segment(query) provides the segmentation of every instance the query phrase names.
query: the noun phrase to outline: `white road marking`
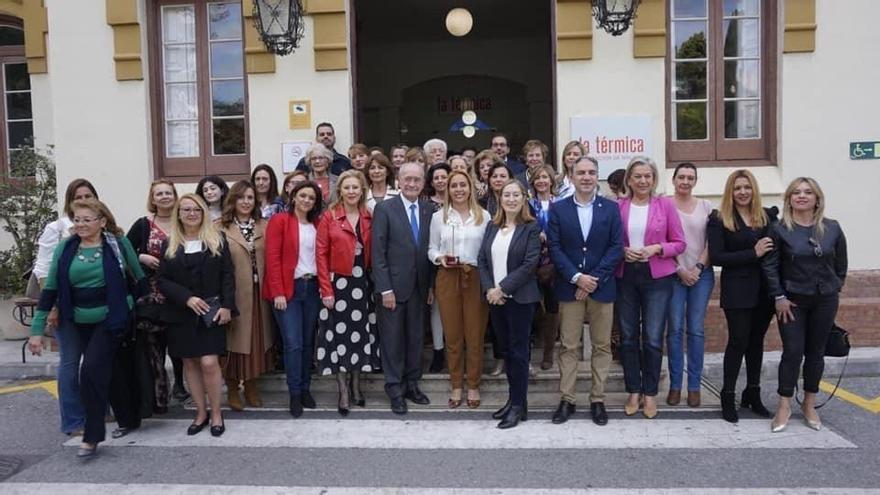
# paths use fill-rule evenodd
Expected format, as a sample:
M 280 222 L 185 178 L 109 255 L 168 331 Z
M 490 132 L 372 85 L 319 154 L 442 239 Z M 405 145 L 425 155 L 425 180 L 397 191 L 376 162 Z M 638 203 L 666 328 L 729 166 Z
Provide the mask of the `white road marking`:
M 3 493 L 7 495 L 44 495 L 48 493 L 63 493 L 67 495 L 152 495 L 158 493 L 165 495 L 198 495 L 202 494 L 223 495 L 239 494 L 262 495 L 288 494 L 295 495 L 376 495 L 380 494 L 409 495 L 617 495 L 838 495 L 860 495 L 879 494 L 880 490 L 843 488 L 749 488 L 745 489 L 723 488 L 609 489 L 598 488 L 582 489 L 548 489 L 476 488 L 467 489 L 453 488 L 345 487 L 300 487 L 221 485 L 147 484 L 36 483 L 2 483 Z
M 741 420 L 736 426 L 719 419 L 673 420 L 613 420 L 602 428 L 587 420 L 573 420 L 561 425 L 553 425 L 548 420 L 535 418 L 512 429 L 497 430 L 494 421 L 452 420 L 445 421 L 376 419 L 352 420 L 337 419 L 315 420 L 226 420 L 226 434 L 218 438 L 212 437 L 207 429 L 195 436 L 186 436 L 186 430 L 191 420 L 147 420 L 140 429 L 120 439 L 108 439 L 101 447 L 248 447 L 406 449 L 615 449 L 637 448 L 658 449 L 727 449 L 750 448 L 775 449 L 815 449 L 858 448 L 854 444 L 826 428 L 816 433 L 794 419 L 786 432 L 772 434 L 769 420 Z M 78 446 L 79 439 L 71 439 L 65 445 Z

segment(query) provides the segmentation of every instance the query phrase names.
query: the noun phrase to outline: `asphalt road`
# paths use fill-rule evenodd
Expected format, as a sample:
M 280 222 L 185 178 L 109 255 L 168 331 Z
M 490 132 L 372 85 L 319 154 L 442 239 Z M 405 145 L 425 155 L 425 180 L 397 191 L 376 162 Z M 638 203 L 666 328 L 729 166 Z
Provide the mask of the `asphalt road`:
M 148 485 L 152 484 L 325 487 L 388 487 L 501 489 L 683 488 L 784 488 L 809 489 L 874 489 L 880 486 L 880 432 L 878 414 L 837 398 L 820 411 L 827 434 L 850 443 L 851 448 L 814 448 L 815 434 L 799 424 L 799 415 L 792 418 L 791 434 L 798 448 L 774 448 L 768 425 L 759 448 L 715 448 L 709 444 L 694 448 L 507 448 L 503 449 L 447 448 L 464 420 L 490 424 L 487 411 L 477 414 L 411 413 L 405 418 L 411 428 L 437 428 L 437 420 L 449 420 L 445 432 L 437 438 L 436 448 L 301 448 L 277 439 L 276 420 L 289 420 L 282 412 L 227 414 L 229 432 L 238 427 L 237 445 L 212 446 L 204 439 L 196 446 L 139 445 L 133 433 L 131 445 L 118 441 L 101 448 L 100 457 L 86 463 L 76 460 L 74 442 L 64 446 L 69 439 L 57 431 L 57 401 L 41 388 L 4 394 L 0 383 L 0 456 L 11 456 L 24 461 L 17 473 L 3 481 L 12 493 L 28 493 L 28 487 L 63 491 L 61 483 L 89 483 L 89 493 L 118 492 L 110 483 Z M 697 431 L 717 422 L 718 412 L 660 412 L 664 420 L 678 420 Z M 869 401 L 880 396 L 880 381 L 875 378 L 846 378 L 844 389 Z M 180 422 L 147 420 L 142 433 L 177 427 L 183 442 L 185 425 L 193 413 L 177 409 L 166 417 Z M 649 420 L 625 418 L 621 413 L 612 413 L 611 421 L 623 428 L 623 435 L 643 434 Z M 326 419 L 327 427 L 313 432 L 330 438 L 341 433 L 332 427 L 338 416 L 331 412 L 311 413 L 310 419 Z M 397 419 L 388 412 L 352 414 L 346 421 Z M 535 414 L 520 428 L 539 427 L 550 419 Z M 595 428 L 581 411 L 570 427 Z M 768 406 L 776 405 L 766 392 L 776 387 L 772 382 L 764 384 Z M 377 438 L 396 433 L 392 426 L 391 431 L 376 431 Z M 755 417 L 742 412 L 743 421 L 757 423 Z

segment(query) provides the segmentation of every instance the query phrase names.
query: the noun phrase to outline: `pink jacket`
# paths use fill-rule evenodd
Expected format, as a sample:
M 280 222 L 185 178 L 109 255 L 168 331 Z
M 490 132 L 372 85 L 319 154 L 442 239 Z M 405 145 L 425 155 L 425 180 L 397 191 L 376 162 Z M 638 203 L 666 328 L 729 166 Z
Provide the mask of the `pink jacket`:
M 672 199 L 665 197 L 652 197 L 649 204 L 648 219 L 644 242 L 645 246 L 660 244 L 662 248 L 662 254 L 650 258 L 648 262 L 651 274 L 654 279 L 670 275 L 676 272 L 676 263 L 675 258 L 685 250 L 686 244 L 682 226 L 676 207 Z M 623 227 L 624 247 L 630 247 L 630 242 L 628 235 L 628 224 L 631 198 L 625 198 L 619 201 L 619 206 Z M 615 275 L 619 278 L 623 276 L 624 261 L 620 261 Z

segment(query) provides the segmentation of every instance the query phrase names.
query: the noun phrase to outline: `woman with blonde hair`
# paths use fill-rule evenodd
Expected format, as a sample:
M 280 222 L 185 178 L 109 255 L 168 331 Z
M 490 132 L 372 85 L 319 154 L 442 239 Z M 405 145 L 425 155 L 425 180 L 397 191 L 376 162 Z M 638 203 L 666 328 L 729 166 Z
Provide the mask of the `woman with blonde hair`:
M 57 304 L 59 327 L 65 335 L 77 339 L 78 348 L 82 350 L 82 360 L 77 370 L 80 382 L 80 395 L 85 413 L 85 427 L 81 445 L 77 453 L 81 459 L 96 456 L 98 443 L 104 441 L 106 432 L 104 418 L 111 392 L 111 381 L 116 353 L 128 329 L 136 296 L 129 290 L 128 275 L 137 281 L 139 291 L 145 288 L 145 277 L 130 242 L 123 236 L 107 206 L 96 199 L 74 200 L 71 206 L 74 235 L 60 242 L 56 248 L 31 326 L 31 336 L 28 343 L 30 351 L 39 355 L 43 348 L 42 337 L 49 311 Z M 136 412 L 120 407 L 119 426 L 127 430 L 139 427 L 140 420 Z
M 791 182 L 785 191 L 782 220 L 771 228 L 772 249 L 762 262 L 769 294 L 774 300 L 783 347 L 778 374 L 779 405 L 771 426 L 773 433 L 785 430 L 791 415 L 791 398 L 794 394 L 802 365 L 804 399 L 801 407 L 805 424 L 813 430 L 821 430 L 821 422 L 816 410 L 816 396 L 823 373 L 825 345 L 837 314 L 840 292 L 845 282 L 848 264 L 846 238 L 838 222 L 824 217 L 825 196 L 818 183 L 810 177 L 798 177 Z
M 336 199 L 322 215 L 318 225 L 316 259 L 321 300 L 324 307 L 319 314 L 319 330 L 316 344 L 319 375 L 336 374 L 338 389 L 338 413 L 343 416 L 348 416 L 352 397 L 358 406 L 365 407 L 365 398 L 360 387 L 360 372 L 369 372 L 380 366 L 376 336 L 374 309 L 372 301 L 373 289 L 369 272 L 371 260 L 372 216 L 366 206 L 366 182 L 363 174 L 355 170 L 349 170 L 340 175 L 337 184 Z
M 226 332 L 224 327 L 238 314 L 235 302 L 235 274 L 225 236 L 214 227 L 208 215 L 208 206 L 197 194 L 184 194 L 178 201 L 172 213 L 172 227 L 160 265 L 159 286 L 166 299 L 164 320 L 168 322 L 167 330 L 169 354 L 183 359 L 187 381 L 196 406 L 196 418 L 187 430 L 187 435 L 195 435 L 209 425 L 212 436 L 221 436 L 225 430 L 221 409 L 222 376 L 218 357 L 226 352 Z M 210 418 L 205 399 L 206 393 L 210 404 Z
M 166 301 L 158 286 L 158 270 L 162 254 L 162 243 L 166 241 L 172 226 L 172 212 L 178 196 L 174 183 L 166 179 L 157 179 L 150 186 L 147 201 L 147 210 L 150 214 L 137 220 L 128 231 L 127 237 L 138 254 L 138 259 L 148 278 L 149 292 L 137 301 L 136 327 L 141 345 L 152 373 L 152 380 L 147 380 L 150 390 L 141 390 L 142 406 L 149 405 L 153 413 L 162 414 L 168 411 L 169 393 L 169 382 L 165 366 L 167 347 L 166 328 L 161 318 L 162 306 Z M 172 359 L 175 378 L 174 386 L 178 394 L 183 390 L 182 363 L 179 359 Z
M 452 409 L 459 407 L 462 401 L 463 377 L 466 369 L 468 379 L 467 404 L 470 409 L 479 407 L 481 400 L 479 390 L 483 365 L 483 340 L 488 317 L 488 309 L 481 297 L 478 266 L 479 251 L 490 215 L 477 204 L 470 175 L 463 171 L 453 171 L 448 178 L 447 201 L 440 210 L 434 213 L 431 221 L 428 257 L 438 268 L 434 291 L 441 318 L 452 390 L 447 406 Z
M 228 241 L 228 248 L 234 269 L 235 285 L 235 304 L 240 314 L 232 319 L 227 328 L 226 343 L 228 352 L 222 364 L 227 390 L 227 403 L 232 410 L 241 411 L 245 407 L 239 392 L 239 385 L 243 382 L 245 400 L 248 406 L 261 408 L 262 404 L 256 380 L 262 375 L 271 371 L 273 365 L 271 313 L 268 303 L 261 297 L 260 288 L 265 275 L 265 237 L 267 221 L 263 219 L 260 209 L 257 205 L 257 194 L 255 186 L 246 181 L 238 181 L 231 187 L 226 200 L 221 221 L 222 231 Z
M 643 415 L 650 420 L 658 414 L 656 398 L 662 361 L 663 334 L 676 266 L 675 258 L 685 250 L 686 244 L 682 227 L 674 202 L 669 198 L 656 195 L 658 172 L 656 164 L 649 157 L 635 157 L 628 164 L 625 177 L 627 196 L 620 201 L 620 211 L 624 236 L 624 257 L 617 270 L 618 283 L 616 304 L 619 308 L 622 343 L 621 358 L 624 370 L 625 386 L 629 396 L 625 404 L 625 414 L 629 416 L 636 414 L 642 402 L 644 406 Z
M 493 414 L 493 418 L 501 420 L 496 427 L 503 429 L 515 427 L 519 422 L 527 419 L 527 394 L 529 370 L 529 339 L 535 307 L 540 300 L 536 271 L 540 257 L 540 227 L 530 213 L 527 203 L 527 193 L 523 185 L 516 181 L 509 181 L 501 190 L 499 208 L 491 224 L 487 226 L 479 254 L 478 263 L 481 285 L 490 308 L 490 316 L 496 337 L 506 352 L 506 368 L 509 392 L 507 403 Z
M 737 381 L 743 360 L 745 360 L 747 377 L 740 404 L 744 408 L 750 408 L 755 414 L 769 418 L 771 414 L 762 403 L 760 385 L 764 340 L 773 312 L 773 307 L 762 272 L 761 261 L 773 247 L 769 236 L 771 225 L 776 222 L 777 208 L 763 208 L 757 179 L 748 170 L 740 169 L 731 173 L 726 182 L 719 209 L 710 213 L 707 231 L 710 264 L 721 267 L 720 286 L 720 301 L 727 323 L 728 339 L 723 358 L 723 383 L 721 393 L 722 418 L 734 424 L 739 420 L 735 402 Z
M 581 157 L 586 156 L 586 149 L 580 141 L 574 140 L 567 143 L 564 147 L 562 152 L 561 165 L 559 172 L 561 176 L 558 189 L 558 199 L 563 199 L 574 194 L 575 188 L 571 181 L 571 177 L 574 165 Z

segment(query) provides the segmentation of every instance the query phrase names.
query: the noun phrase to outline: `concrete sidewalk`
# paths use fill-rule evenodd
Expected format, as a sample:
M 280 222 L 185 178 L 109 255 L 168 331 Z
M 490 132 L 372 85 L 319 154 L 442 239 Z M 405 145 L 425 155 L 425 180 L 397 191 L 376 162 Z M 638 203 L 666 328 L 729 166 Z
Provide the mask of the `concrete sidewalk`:
M 45 378 L 51 378 L 55 376 L 58 363 L 58 352 L 44 351 L 42 356 L 34 356 L 25 350 L 26 363 L 22 363 L 21 349 L 25 341 L 14 341 L 0 340 L 0 380 L 21 380 Z M 880 377 L 880 347 L 861 347 L 852 349 L 845 371 L 845 376 Z M 704 376 L 714 382 L 716 377 L 720 378 L 722 370 L 723 353 L 706 353 L 704 360 Z M 775 379 L 781 352 L 773 351 L 764 353 L 763 378 Z M 825 377 L 839 376 L 844 364 L 845 358 L 825 358 Z

